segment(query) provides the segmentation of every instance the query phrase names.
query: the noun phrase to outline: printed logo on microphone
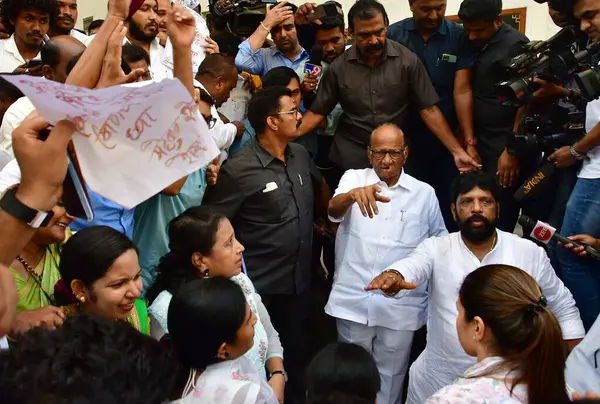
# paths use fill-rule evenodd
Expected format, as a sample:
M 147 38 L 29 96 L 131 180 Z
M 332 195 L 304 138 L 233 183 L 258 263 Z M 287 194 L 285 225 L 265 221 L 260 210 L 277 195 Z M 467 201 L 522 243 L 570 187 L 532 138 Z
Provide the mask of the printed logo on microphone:
M 537 240 L 546 244 L 548 243 L 556 231 L 553 227 L 543 222 L 538 221 L 530 236 Z
M 318 78 L 321 76 L 322 72 L 322 66 L 309 63 L 307 63 L 306 62 L 304 72 L 305 70 L 305 74 L 309 74 L 314 76 Z

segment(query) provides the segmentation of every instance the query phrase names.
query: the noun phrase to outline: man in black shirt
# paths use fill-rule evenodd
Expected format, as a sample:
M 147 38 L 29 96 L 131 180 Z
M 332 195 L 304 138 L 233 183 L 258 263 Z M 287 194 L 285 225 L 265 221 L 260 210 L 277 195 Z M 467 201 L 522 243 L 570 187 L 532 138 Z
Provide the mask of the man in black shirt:
M 293 142 L 301 116 L 290 90 L 282 86 L 272 86 L 264 89 L 255 94 L 249 103 L 248 118 L 256 133 L 254 140 L 224 163 L 216 186 L 209 190 L 202 203 L 211 206 L 228 217 L 234 226 L 237 238 L 246 248 L 244 256 L 249 275 L 269 312 L 273 325 L 279 333 L 285 352 L 286 368 L 290 375 L 289 394 L 300 399 L 304 398 L 303 369 L 307 359 L 306 325 L 309 309 L 309 288 L 311 277 L 311 267 L 314 195 L 313 184 L 322 184 L 322 178 L 305 148 Z
M 464 0 L 458 14 L 462 22 L 469 40 L 477 52 L 477 59 L 473 71 L 472 85 L 474 96 L 474 123 L 478 149 L 484 171 L 498 177 L 502 190 L 498 228 L 510 232 L 514 230 L 520 209 L 513 197 L 516 187 L 522 184 L 528 171 L 524 164 L 529 165 L 530 161 L 521 161 L 516 157 L 509 154 L 506 148 L 507 140 L 515 127 L 515 121 L 518 111 L 517 107 L 502 105 L 495 85 L 508 78 L 504 67 L 510 59 L 519 53 L 521 45 L 529 42 L 528 38 L 502 21 L 502 0 Z

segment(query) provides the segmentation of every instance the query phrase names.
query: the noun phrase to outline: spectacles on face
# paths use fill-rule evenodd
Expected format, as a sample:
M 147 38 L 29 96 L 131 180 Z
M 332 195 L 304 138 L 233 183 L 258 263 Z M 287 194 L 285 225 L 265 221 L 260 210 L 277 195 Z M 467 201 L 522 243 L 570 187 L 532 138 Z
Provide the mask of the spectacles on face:
M 288 115 L 297 115 L 299 110 L 295 109 L 290 111 L 285 111 L 279 112 L 275 114 L 271 115 L 273 116 Z
M 371 152 L 374 158 L 378 160 L 382 160 L 389 154 L 390 158 L 393 160 L 398 160 L 404 157 L 405 155 L 405 148 L 401 148 L 403 149 L 382 149 L 378 150 L 372 149 Z
M 461 209 L 466 209 L 464 210 L 470 209 L 474 206 L 475 200 L 473 199 L 464 199 L 459 202 L 459 205 Z M 479 200 L 480 204 L 485 208 L 488 209 L 492 208 L 496 206 L 496 202 L 492 199 L 485 199 L 483 200 Z

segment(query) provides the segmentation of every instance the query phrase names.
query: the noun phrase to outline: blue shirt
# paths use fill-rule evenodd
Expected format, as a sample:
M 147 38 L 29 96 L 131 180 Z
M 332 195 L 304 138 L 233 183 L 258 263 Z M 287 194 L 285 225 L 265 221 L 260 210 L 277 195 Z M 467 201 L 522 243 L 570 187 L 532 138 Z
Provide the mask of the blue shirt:
M 239 51 L 236 56 L 235 63 L 238 69 L 255 75 L 264 76 L 270 70 L 276 67 L 285 66 L 297 70 L 303 62 L 309 59 L 310 55 L 303 48 L 293 61 L 286 56 L 275 46 L 268 48 L 261 48 L 253 52 L 250 47 L 249 41 L 246 40 L 239 45 Z
M 167 233 L 169 222 L 191 207 L 201 205 L 207 185 L 206 178 L 206 168 L 201 169 L 187 176 L 186 182 L 177 196 L 170 196 L 158 194 L 136 207 L 135 218 L 136 222 L 133 239 L 139 250 L 139 261 L 142 272 L 142 277 L 145 290 L 153 284 L 156 276 L 156 267 L 162 257 L 169 252 L 169 242 Z
M 94 219 L 90 222 L 80 219 L 76 219 L 70 226 L 71 230 L 75 232 L 88 227 L 97 226 L 108 226 L 124 234 L 131 239 L 133 239 L 134 221 L 134 209 L 127 209 L 118 204 L 107 199 L 94 192 L 86 185 L 90 203 L 94 213 Z
M 230 156 L 238 152 L 255 138 L 255 131 L 247 118 L 242 123 L 244 124 L 245 130 L 243 134 L 240 138 L 236 138 L 232 144 L 229 149 L 229 154 Z
M 391 25 L 386 33 L 388 38 L 400 43 L 408 48 L 417 55 L 425 67 L 439 97 L 437 105 L 446 118 L 452 130 L 455 130 L 458 124 L 454 105 L 454 81 L 456 71 L 473 67 L 475 60 L 475 55 L 464 33 L 463 27 L 459 24 L 444 19 L 434 34 L 425 42 L 416 27 L 413 18 L 408 18 Z M 421 131 L 428 131 L 420 118 L 411 120 L 415 129 Z

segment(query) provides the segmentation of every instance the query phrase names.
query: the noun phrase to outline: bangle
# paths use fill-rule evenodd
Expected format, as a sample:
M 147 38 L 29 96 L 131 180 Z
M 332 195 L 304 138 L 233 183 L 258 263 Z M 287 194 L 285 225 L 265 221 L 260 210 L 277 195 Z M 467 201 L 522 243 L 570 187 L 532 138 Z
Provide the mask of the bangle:
M 262 21 L 261 20 L 260 25 L 267 33 L 270 33 L 270 30 L 266 27 Z
M 393 274 L 398 276 L 404 280 L 404 278 L 401 274 L 401 273 L 396 270 L 392 269 L 388 269 L 384 271 L 383 270 L 382 274 L 387 274 L 385 273 Z M 386 295 L 386 296 L 391 297 L 395 296 L 399 291 L 399 289 L 395 290 L 386 290 L 382 292 Z
M 478 142 L 477 141 L 477 140 L 474 136 L 473 138 L 465 140 L 464 143 L 464 145 L 465 147 L 470 146 L 476 146 Z

